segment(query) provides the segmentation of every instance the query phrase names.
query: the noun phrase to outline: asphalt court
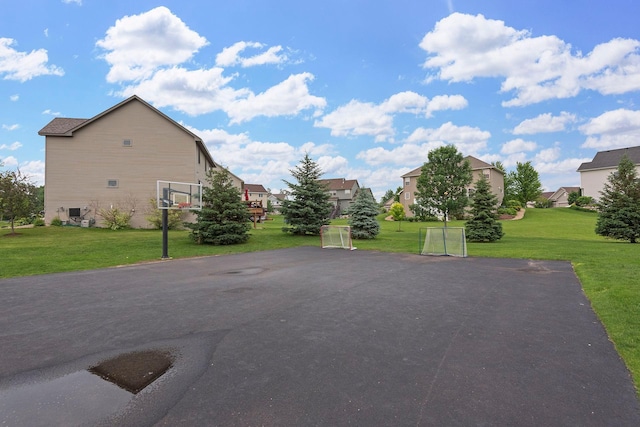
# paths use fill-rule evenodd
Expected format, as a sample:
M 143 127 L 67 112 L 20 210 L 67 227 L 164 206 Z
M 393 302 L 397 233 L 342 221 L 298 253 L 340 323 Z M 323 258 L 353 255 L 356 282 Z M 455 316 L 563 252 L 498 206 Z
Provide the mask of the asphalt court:
M 138 395 L 117 417 L 118 425 L 319 426 L 361 425 L 366 426 L 500 425 L 547 426 L 640 426 L 640 409 L 630 375 L 595 315 L 569 262 L 473 258 L 429 257 L 414 255 L 306 247 L 255 253 L 164 261 L 117 268 L 0 280 L 0 392 L 26 378 L 51 377 L 87 367 L 104 356 L 151 348 L 170 349 L 179 355 L 179 364 Z

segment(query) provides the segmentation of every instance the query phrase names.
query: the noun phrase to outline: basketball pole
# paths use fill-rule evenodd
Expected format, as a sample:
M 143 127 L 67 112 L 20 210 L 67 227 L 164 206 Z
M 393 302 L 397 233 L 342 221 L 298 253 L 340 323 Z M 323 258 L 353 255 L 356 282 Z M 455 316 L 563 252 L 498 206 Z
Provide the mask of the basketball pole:
M 165 205 L 165 209 L 162 210 L 162 231 L 163 235 L 162 250 L 162 259 L 169 259 L 168 250 L 168 210 L 167 206 L 168 194 L 168 189 L 164 188 L 163 191 L 163 205 Z

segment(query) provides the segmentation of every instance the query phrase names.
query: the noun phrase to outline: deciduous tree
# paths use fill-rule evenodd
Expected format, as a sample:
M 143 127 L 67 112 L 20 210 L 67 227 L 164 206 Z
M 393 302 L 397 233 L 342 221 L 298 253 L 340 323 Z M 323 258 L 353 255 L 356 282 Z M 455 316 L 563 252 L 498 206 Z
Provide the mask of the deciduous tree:
M 29 178 L 18 170 L 14 171 L 8 170 L 0 172 L 0 212 L 2 216 L 10 221 L 11 227 L 11 234 L 15 234 L 15 220 L 19 218 L 30 216 L 33 212 L 37 188 L 30 182 Z
M 470 184 L 472 180 L 471 165 L 453 145 L 447 145 L 433 150 L 428 153 L 428 162 L 423 165 L 417 184 L 416 202 L 428 212 L 437 211 L 443 215 L 445 227 L 449 216 L 461 214 L 468 203 L 466 186 Z
M 517 163 L 515 172 L 511 171 L 505 179 L 506 193 L 511 197 L 519 201 L 523 207 L 526 207 L 527 203 L 536 201 L 538 197 L 542 194 L 542 186 L 540 182 L 538 173 L 531 164 L 531 162 L 529 161 L 524 163 Z

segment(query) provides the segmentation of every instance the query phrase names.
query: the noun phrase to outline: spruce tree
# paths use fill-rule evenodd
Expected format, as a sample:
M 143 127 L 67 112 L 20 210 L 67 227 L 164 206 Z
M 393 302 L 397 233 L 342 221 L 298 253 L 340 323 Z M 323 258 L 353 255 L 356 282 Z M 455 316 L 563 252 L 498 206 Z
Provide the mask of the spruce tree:
M 633 162 L 625 155 L 620 161 L 617 171 L 611 174 L 604 186 L 598 206 L 599 215 L 597 220 L 595 232 L 600 235 L 620 240 L 627 240 L 631 243 L 636 243 L 640 236 L 640 184 L 638 180 L 636 168 Z
M 497 219 L 497 198 L 491 191 L 490 184 L 484 176 L 475 183 L 475 192 L 472 199 L 472 206 L 471 208 L 472 218 L 465 224 L 467 240 L 473 242 L 494 242 L 503 237 L 502 225 Z
M 361 188 L 354 202 L 349 209 L 349 224 L 351 228 L 351 234 L 354 239 L 373 239 L 379 234 L 380 226 L 376 218 L 380 208 L 367 188 Z
M 226 245 L 242 243 L 248 241 L 250 226 L 248 220 L 250 215 L 247 207 L 241 198 L 241 191 L 234 185 L 229 172 L 225 169 L 210 169 L 207 175 L 208 186 L 203 186 L 202 200 L 203 204 L 202 210 L 196 212 L 197 220 L 195 224 L 189 224 L 192 239 L 200 244 Z
M 286 225 L 282 230 L 296 235 L 318 235 L 322 226 L 329 224 L 329 219 L 332 207 L 329 201 L 330 195 L 327 190 L 318 180 L 322 176 L 322 172 L 318 165 L 306 153 L 299 165 L 291 171 L 292 175 L 298 182 L 294 183 L 283 180 L 290 190 L 289 199 L 284 201 L 281 209 Z

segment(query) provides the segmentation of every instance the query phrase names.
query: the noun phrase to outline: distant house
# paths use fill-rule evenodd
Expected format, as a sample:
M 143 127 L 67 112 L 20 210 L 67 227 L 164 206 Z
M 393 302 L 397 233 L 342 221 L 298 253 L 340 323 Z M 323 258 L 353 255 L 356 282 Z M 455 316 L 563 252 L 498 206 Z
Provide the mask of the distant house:
M 350 180 L 343 178 L 336 178 L 334 179 L 321 179 L 317 181 L 321 183 L 320 184 L 325 186 L 330 194 L 330 198 L 329 200 L 332 204 L 334 208 L 331 217 L 334 218 L 340 215 L 348 209 L 351 204 L 355 199 L 360 188 L 357 180 Z
M 286 200 L 287 195 L 282 193 L 277 193 L 279 194 L 269 194 L 267 199 L 271 202 L 271 206 L 273 210 L 273 213 L 280 213 L 280 209 L 282 206 L 284 200 Z
M 560 188 L 547 197 L 546 197 L 550 202 L 552 207 L 569 207 L 570 205 L 568 199 L 570 193 L 575 192 L 580 193 L 580 187 L 560 187 Z M 543 193 L 543 197 L 547 193 Z
M 259 184 L 244 184 L 244 200 L 253 201 L 259 201 L 266 210 L 268 197 L 268 192 L 263 185 Z
M 45 221 L 49 224 L 54 217 L 79 225 L 84 220 L 101 225 L 100 209 L 118 207 L 132 212 L 131 226 L 135 228 L 150 227 L 146 219 L 151 199 L 155 199 L 157 180 L 193 183 L 206 183 L 206 172 L 212 168 L 222 168 L 213 159 L 201 138 L 135 95 L 89 119 L 65 118 L 55 118 L 37 133 L 45 137 Z M 239 178 L 231 173 L 234 184 L 241 189 L 245 183 Z
M 611 173 L 616 172 L 622 157 L 626 154 L 636 166 L 640 175 L 640 146 L 597 152 L 592 161 L 583 163 L 580 166 L 577 170 L 580 174 L 580 179 L 583 196 L 590 196 L 597 202 L 601 192 Z
M 472 182 L 467 188 L 468 194 L 472 195 L 475 183 L 483 176 L 487 178 L 493 194 L 495 194 L 498 200 L 498 204 L 501 204 L 504 194 L 504 173 L 499 169 L 492 165 L 472 156 L 466 156 L 464 159 L 469 161 L 472 171 Z M 413 218 L 414 214 L 411 210 L 409 206 L 416 204 L 417 180 L 421 174 L 422 166 L 402 175 L 403 185 L 400 197 L 400 201 L 404 207 L 406 215 Z

